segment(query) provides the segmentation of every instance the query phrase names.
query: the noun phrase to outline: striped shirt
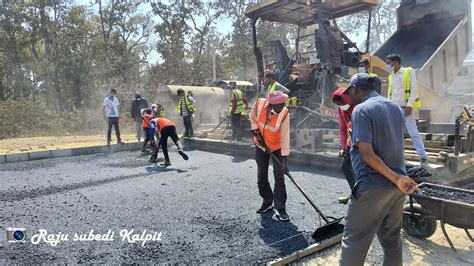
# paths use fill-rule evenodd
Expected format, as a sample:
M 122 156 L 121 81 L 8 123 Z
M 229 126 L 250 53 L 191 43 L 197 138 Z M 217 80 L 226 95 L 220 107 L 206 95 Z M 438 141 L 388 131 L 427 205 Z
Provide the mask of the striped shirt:
M 182 98 L 181 96 L 181 113 L 183 117 L 191 116 L 188 108 L 186 104 L 186 100 L 184 95 Z M 194 103 L 195 102 L 193 97 L 189 95 L 187 95 L 189 101 L 192 106 Z

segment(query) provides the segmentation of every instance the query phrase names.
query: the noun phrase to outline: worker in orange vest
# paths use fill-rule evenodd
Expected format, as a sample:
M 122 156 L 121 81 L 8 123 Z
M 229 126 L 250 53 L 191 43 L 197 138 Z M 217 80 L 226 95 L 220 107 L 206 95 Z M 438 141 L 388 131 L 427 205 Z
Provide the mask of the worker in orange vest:
M 178 153 L 182 156 L 184 160 L 188 160 L 190 158 L 183 152 L 183 147 L 176 132 L 176 127 L 173 122 L 167 119 L 162 117 L 153 118 L 150 123 L 151 132 L 152 136 L 157 136 L 157 139 L 159 139 L 158 144 L 155 144 L 154 139 L 153 142 L 154 152 L 150 160 L 151 162 L 156 163 L 157 155 L 160 146 L 161 146 L 165 159 L 165 161 L 159 165 L 166 167 L 171 165 L 168 152 L 168 145 L 167 143 L 168 137 L 171 137 L 173 141 L 176 145 L 178 149 Z
M 256 213 L 264 213 L 273 209 L 273 202 L 277 211 L 277 218 L 281 221 L 289 221 L 290 219 L 285 207 L 287 196 L 284 178 L 284 173 L 288 172 L 287 163 L 287 158 L 290 152 L 289 148 L 290 138 L 290 120 L 289 111 L 285 106 L 288 95 L 280 91 L 275 91 L 268 94 L 267 99 L 263 98 L 258 99 L 252 108 L 250 115 L 251 126 L 254 133 L 254 142 L 256 146 L 256 159 L 258 171 L 258 187 L 260 195 L 263 199 L 263 203 Z M 282 164 L 273 159 L 273 170 L 275 181 L 274 191 L 273 192 L 268 180 L 268 169 L 270 158 L 271 151 Z M 268 151 L 265 147 L 268 147 Z
M 150 144 L 153 137 L 153 136 L 150 131 L 150 125 L 151 119 L 152 119 L 156 116 L 153 110 L 154 109 L 149 107 L 141 110 L 142 122 L 142 127 L 144 134 L 144 141 L 142 149 L 142 152 L 145 152 L 147 143 L 150 142 Z

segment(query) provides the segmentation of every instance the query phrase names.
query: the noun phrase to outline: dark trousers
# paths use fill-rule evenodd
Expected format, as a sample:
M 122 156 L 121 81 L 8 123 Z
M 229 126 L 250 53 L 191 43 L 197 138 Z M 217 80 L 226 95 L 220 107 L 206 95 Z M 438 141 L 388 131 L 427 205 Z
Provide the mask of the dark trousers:
M 146 145 L 148 142 L 153 143 L 154 136 L 151 136 L 151 128 L 143 128 L 144 136 L 143 150 L 146 146 Z
M 168 141 L 168 137 L 172 137 L 171 138 L 178 148 L 179 148 L 178 144 L 179 138 L 176 132 L 176 128 L 173 126 L 166 126 L 161 130 L 160 135 L 159 145 L 161 146 L 165 159 L 165 160 L 169 162 L 168 146 L 167 141 Z
M 257 146 L 255 155 L 257 166 L 258 175 L 257 173 L 258 180 L 257 181 L 260 195 L 263 199 L 263 204 L 271 204 L 273 201 L 275 209 L 285 209 L 285 207 L 287 196 L 284 175 L 282 171 L 279 163 L 273 160 L 273 172 L 275 180 L 274 191 L 272 191 L 268 178 L 268 170 L 270 159 L 270 154 L 263 151 Z M 278 150 L 273 152 L 281 162 L 281 152 L 282 151 Z
M 352 166 L 350 154 L 346 156 L 342 157 L 341 168 L 344 174 L 346 179 L 349 184 L 351 190 L 352 190 L 355 184 L 355 175 Z
M 192 125 L 191 116 L 183 116 L 183 119 L 185 130 L 184 136 L 186 137 L 190 137 L 193 136 L 193 129 Z
M 117 142 L 121 142 L 119 126 L 119 118 L 117 117 L 108 117 L 108 122 L 107 137 L 107 141 L 109 144 L 111 140 L 111 136 L 112 126 L 113 126 L 115 130 L 117 141 Z
M 241 118 L 241 113 L 237 113 L 239 114 L 232 114 L 231 118 L 232 132 L 232 138 L 240 141 L 242 138 L 242 130 L 240 122 Z
M 373 239 L 376 233 L 384 252 L 384 266 L 402 266 L 402 242 L 400 237 L 400 233 L 402 225 L 403 211 L 405 196 L 396 186 L 384 187 L 378 187 L 372 186 L 362 183 L 358 183 L 354 189 L 349 205 L 342 241 L 341 250 L 340 265 L 363 265 L 368 251 L 371 245 Z

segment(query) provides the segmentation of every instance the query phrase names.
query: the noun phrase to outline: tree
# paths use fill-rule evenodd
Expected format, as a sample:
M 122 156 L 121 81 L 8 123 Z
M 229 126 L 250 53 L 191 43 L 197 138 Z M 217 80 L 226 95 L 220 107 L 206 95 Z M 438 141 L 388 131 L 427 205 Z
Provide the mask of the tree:
M 104 53 L 102 57 L 104 69 L 102 76 L 109 77 L 120 77 L 122 86 L 125 90 L 129 90 L 132 86 L 136 86 L 140 81 L 140 72 L 143 66 L 147 64 L 147 58 L 151 50 L 148 41 L 154 26 L 149 14 L 143 15 L 137 15 L 138 4 L 113 1 L 106 7 L 102 6 L 102 1 L 98 1 L 99 7 L 99 16 L 101 28 L 102 42 Z M 102 44 L 98 43 L 99 47 Z M 108 81 L 104 80 L 105 84 Z
M 230 1 L 227 7 L 227 15 L 233 19 L 232 23 L 233 31 L 227 39 L 226 45 L 227 47 L 224 53 L 225 56 L 223 64 L 229 76 L 235 77 L 236 79 L 253 80 L 256 76 L 256 69 L 255 58 L 253 54 L 252 43 L 252 39 L 251 22 L 249 18 L 245 16 L 245 11 L 252 2 L 247 0 L 238 0 L 236 1 Z
M 186 56 L 189 51 L 188 42 L 189 36 L 191 29 L 187 23 L 189 17 L 189 13 L 199 6 L 199 1 L 174 0 L 169 4 L 165 4 L 161 2 L 156 3 L 152 3 L 153 12 L 161 18 L 162 22 L 155 26 L 155 31 L 158 35 L 159 39 L 156 45 L 156 48 L 161 58 L 161 63 L 154 67 L 152 72 L 156 74 L 159 80 L 165 84 L 174 83 L 187 83 L 191 78 L 191 68 L 186 60 Z
M 210 69 L 201 63 L 202 57 L 205 52 L 206 45 L 210 40 L 211 34 L 213 30 L 213 26 L 220 17 L 225 13 L 226 7 L 226 1 L 210 1 L 205 3 L 198 2 L 199 7 L 197 13 L 189 12 L 188 14 L 191 21 L 193 30 L 191 40 L 192 71 L 191 78 L 191 84 L 203 84 L 206 79 L 205 70 Z M 196 17 L 199 16 L 204 19 L 204 23 L 199 26 Z M 207 54 L 214 53 L 218 49 L 214 47 L 214 50 L 209 50 Z M 218 36 L 214 34 L 214 40 Z M 213 47 L 206 46 L 211 49 Z
M 369 51 L 374 51 L 384 43 L 393 33 L 396 29 L 396 14 L 395 10 L 399 3 L 399 1 L 391 0 L 382 0 L 380 4 L 375 7 L 372 11 L 372 17 L 370 37 L 370 44 Z M 368 19 L 369 17 L 368 12 L 363 12 L 355 14 L 349 16 L 337 19 L 338 26 L 347 34 L 354 34 L 358 36 L 362 34 L 364 37 L 367 33 Z

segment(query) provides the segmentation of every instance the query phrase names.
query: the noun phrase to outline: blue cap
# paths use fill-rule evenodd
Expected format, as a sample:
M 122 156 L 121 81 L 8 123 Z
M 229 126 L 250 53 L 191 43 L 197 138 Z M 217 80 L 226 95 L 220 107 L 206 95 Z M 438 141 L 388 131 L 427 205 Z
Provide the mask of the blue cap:
M 360 86 L 365 87 L 368 85 L 372 87 L 373 87 L 373 83 L 374 77 L 366 73 L 357 73 L 359 74 L 355 74 L 351 77 L 350 82 L 346 89 L 341 93 L 346 94 L 348 93 L 348 89 L 356 86 Z

